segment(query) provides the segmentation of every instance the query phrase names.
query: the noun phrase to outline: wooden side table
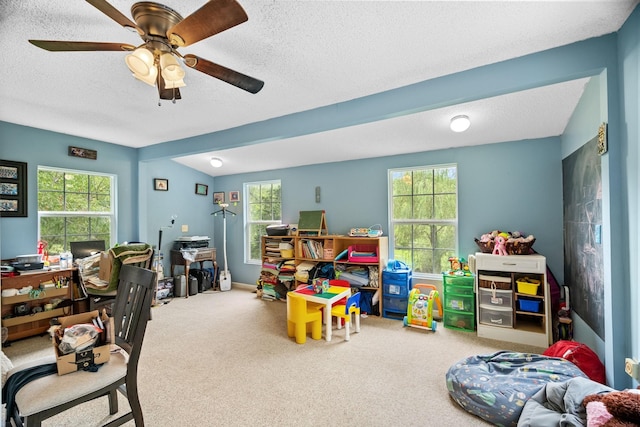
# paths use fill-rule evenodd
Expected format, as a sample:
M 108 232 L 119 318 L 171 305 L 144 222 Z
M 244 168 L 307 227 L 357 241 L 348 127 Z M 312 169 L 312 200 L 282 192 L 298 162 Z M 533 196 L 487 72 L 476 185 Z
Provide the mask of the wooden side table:
M 189 280 L 189 271 L 191 263 L 199 263 L 201 269 L 203 268 L 204 262 L 209 260 L 212 264 L 214 269 L 214 274 L 218 270 L 216 258 L 216 248 L 197 248 L 197 252 L 194 261 L 185 260 L 180 250 L 171 250 L 170 255 L 170 268 L 171 276 L 174 277 L 174 270 L 175 266 L 184 266 L 185 272 L 185 276 L 187 283 L 187 288 L 185 293 L 185 297 L 188 298 L 189 292 L 188 286 Z M 215 277 L 211 279 L 215 281 Z

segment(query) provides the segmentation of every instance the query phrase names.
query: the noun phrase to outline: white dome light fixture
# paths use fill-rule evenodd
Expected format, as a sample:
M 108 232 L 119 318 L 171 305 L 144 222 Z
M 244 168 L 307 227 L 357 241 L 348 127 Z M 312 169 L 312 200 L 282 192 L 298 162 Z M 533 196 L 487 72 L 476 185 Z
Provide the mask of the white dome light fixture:
M 223 165 L 223 161 L 219 158 L 215 157 L 212 157 L 210 161 L 211 166 L 215 168 L 218 168 L 222 166 Z
M 464 132 L 469 128 L 471 123 L 469 117 L 466 115 L 457 115 L 451 119 L 450 124 L 450 129 L 455 132 Z

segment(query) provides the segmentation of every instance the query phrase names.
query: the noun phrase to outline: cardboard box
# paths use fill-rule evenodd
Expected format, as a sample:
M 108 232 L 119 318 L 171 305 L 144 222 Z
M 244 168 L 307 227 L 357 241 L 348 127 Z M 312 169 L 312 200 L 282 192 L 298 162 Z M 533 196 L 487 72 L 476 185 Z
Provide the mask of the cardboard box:
M 63 355 L 60 352 L 58 346 L 60 341 L 57 335 L 52 341 L 57 363 L 58 375 L 62 375 L 82 369 L 92 364 L 101 364 L 109 361 L 111 344 L 115 342 L 113 318 L 108 317 L 104 309 L 101 315 L 98 310 L 82 313 L 74 315 L 57 317 L 63 329 L 78 324 L 91 324 L 94 318 L 99 316 L 105 326 L 105 341 L 101 345 L 82 352 Z
M 99 279 L 108 282 L 110 282 L 112 274 L 113 256 L 111 251 L 105 251 L 100 253 L 99 272 Z

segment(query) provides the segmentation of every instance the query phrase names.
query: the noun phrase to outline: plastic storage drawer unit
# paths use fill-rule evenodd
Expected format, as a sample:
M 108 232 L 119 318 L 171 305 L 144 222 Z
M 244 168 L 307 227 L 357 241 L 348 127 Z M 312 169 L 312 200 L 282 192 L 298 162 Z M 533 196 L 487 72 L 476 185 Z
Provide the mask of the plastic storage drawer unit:
M 382 307 L 382 315 L 386 318 L 390 318 L 398 320 L 402 320 L 407 313 L 408 303 L 408 298 L 404 297 L 383 296 Z
M 383 295 L 390 296 L 408 297 L 409 292 L 412 288 L 411 281 L 403 280 L 396 280 L 388 278 L 384 279 L 383 277 Z
M 469 287 L 473 288 L 474 284 L 474 276 L 460 276 L 456 275 L 444 274 L 443 277 L 443 283 L 445 287 L 450 285 L 454 286 Z
M 474 294 L 474 290 L 473 283 L 471 286 L 463 285 L 465 286 L 455 285 L 448 285 L 444 284 L 444 290 L 445 294 L 448 293 L 462 295 L 472 295 Z
M 501 309 L 496 307 L 491 309 L 480 307 L 480 323 L 496 326 L 508 328 L 513 328 L 513 313 L 512 308 L 505 308 Z
M 485 306 L 500 307 L 512 309 L 513 295 L 512 290 L 495 290 L 483 288 L 478 288 L 479 296 L 479 303 Z
M 475 331 L 475 323 L 474 314 L 455 310 L 444 309 L 444 318 L 443 322 L 445 327 L 450 329 L 454 329 L 468 331 Z
M 445 302 L 445 308 L 447 309 L 459 311 L 474 312 L 474 295 L 468 295 L 454 294 L 446 293 L 444 298 Z

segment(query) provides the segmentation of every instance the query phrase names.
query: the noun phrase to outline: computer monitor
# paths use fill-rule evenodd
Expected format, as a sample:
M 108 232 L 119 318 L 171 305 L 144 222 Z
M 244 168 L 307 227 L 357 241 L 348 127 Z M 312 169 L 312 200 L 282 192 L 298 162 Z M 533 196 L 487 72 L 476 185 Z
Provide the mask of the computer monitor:
M 86 241 L 70 242 L 70 249 L 74 260 L 84 258 L 100 252 L 105 251 L 105 240 L 94 240 L 92 241 Z

